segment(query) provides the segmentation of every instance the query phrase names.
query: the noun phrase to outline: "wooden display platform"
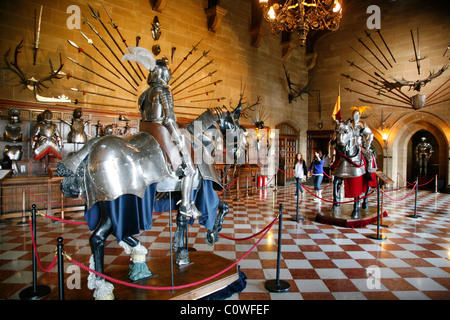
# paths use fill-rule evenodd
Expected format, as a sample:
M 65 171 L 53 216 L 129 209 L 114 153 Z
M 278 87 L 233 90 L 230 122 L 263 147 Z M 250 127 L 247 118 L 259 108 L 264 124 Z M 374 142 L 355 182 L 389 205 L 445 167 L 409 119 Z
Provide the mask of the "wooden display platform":
M 117 300 L 195 300 L 211 294 L 224 288 L 239 279 L 238 269 L 237 265 L 226 272 L 210 280 L 200 284 L 171 292 L 168 290 L 154 290 L 140 289 L 125 285 L 113 283 L 114 287 L 114 294 Z M 174 287 L 194 283 L 208 278 L 229 267 L 234 261 L 229 260 L 209 252 L 202 252 L 197 251 L 189 253 L 192 263 L 188 265 L 180 267 L 174 263 L 173 269 L 174 273 Z M 170 256 L 160 258 L 152 258 L 147 264 L 154 276 L 149 279 L 139 281 L 134 284 L 143 286 L 156 287 L 170 287 L 172 282 L 171 277 L 171 271 Z M 65 275 L 65 300 L 93 300 L 93 290 L 87 289 L 87 272 L 82 269 L 81 289 L 67 289 L 67 275 Z M 118 265 L 105 267 L 105 274 L 115 279 L 131 283 L 127 277 L 129 268 L 128 264 L 117 266 Z M 48 298 L 50 300 L 58 300 L 58 289 L 54 288 Z
M 330 207 L 329 209 L 325 209 L 318 212 L 315 218 L 315 221 L 321 223 L 353 228 L 364 227 L 369 224 L 376 222 L 377 218 L 377 206 L 375 205 L 369 206 L 369 208 L 365 209 L 360 208 L 360 218 L 356 219 L 352 218 L 351 214 L 353 210 L 353 204 L 343 204 L 339 207 Z M 385 211 L 382 216 L 387 216 Z

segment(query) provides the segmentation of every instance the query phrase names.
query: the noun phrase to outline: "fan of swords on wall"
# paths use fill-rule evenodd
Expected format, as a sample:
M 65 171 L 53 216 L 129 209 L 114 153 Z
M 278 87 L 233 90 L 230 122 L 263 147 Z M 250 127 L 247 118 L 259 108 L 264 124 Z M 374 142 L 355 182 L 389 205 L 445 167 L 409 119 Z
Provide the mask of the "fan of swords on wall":
M 416 110 L 447 101 L 450 85 L 448 86 L 449 78 L 429 95 L 422 94 L 421 89 L 427 84 L 441 75 L 447 70 L 448 65 L 445 65 L 437 71 L 429 72 L 428 78 L 415 80 L 397 79 L 385 74 L 392 70 L 397 62 L 390 48 L 386 42 L 380 30 L 376 29 L 377 37 L 364 30 L 369 42 L 367 42 L 372 44 L 372 49 L 362 38 L 358 38 L 358 41 L 369 53 L 367 57 L 351 46 L 349 47 L 374 68 L 376 71 L 372 74 L 362 68 L 352 61 L 347 60 L 350 66 L 355 68 L 361 71 L 370 78 L 366 81 L 358 79 L 346 74 L 340 74 L 345 78 L 369 88 L 368 91 L 359 91 L 349 88 L 345 88 L 347 91 L 356 93 L 364 97 L 359 99 L 362 102 L 373 105 L 378 105 L 410 109 L 411 107 Z M 410 32 L 414 53 L 414 58 L 408 60 L 416 65 L 418 75 L 421 76 L 421 68 L 420 63 L 427 56 L 421 56 L 420 50 L 419 33 L 419 29 L 417 28 L 416 38 L 412 30 Z M 417 92 L 415 95 L 407 94 L 401 90 L 404 87 L 408 88 L 408 92 L 413 91 Z
M 66 57 L 70 62 L 88 72 L 92 78 L 87 79 L 75 74 L 62 71 L 64 64 L 60 54 L 60 64 L 58 68 L 54 68 L 51 61 L 49 62 L 51 71 L 49 75 L 37 80 L 33 77 L 28 77 L 19 66 L 19 55 L 23 47 L 23 40 L 16 46 L 13 58 L 10 62 L 10 48 L 4 55 L 4 62 L 6 67 L 0 68 L 9 70 L 18 76 L 20 80 L 15 86 L 21 85 L 33 92 L 37 101 L 49 103 L 68 103 L 100 106 L 137 108 L 138 93 L 138 87 L 148 75 L 139 64 L 135 64 L 129 61 L 124 62 L 120 59 L 125 53 L 128 45 L 119 28 L 103 4 L 103 8 L 110 20 L 106 24 L 100 16 L 100 12 L 88 4 L 92 14 L 92 18 L 98 21 L 107 36 L 101 34 L 83 13 L 84 22 L 96 35 L 96 40 L 90 39 L 82 30 L 80 32 L 92 49 L 98 53 L 95 58 L 89 50 L 85 50 L 81 45 L 72 40 L 68 39 L 68 43 L 77 50 L 77 54 L 86 56 L 98 70 L 89 67 L 77 61 L 76 57 Z M 226 99 L 225 97 L 216 98 L 214 88 L 220 84 L 222 80 L 212 80 L 218 70 L 210 70 L 213 60 L 207 61 L 210 50 L 202 52 L 199 57 L 189 65 L 180 73 L 180 66 L 188 61 L 191 55 L 195 55 L 202 40 L 200 40 L 182 59 L 172 71 L 173 76 L 170 83 L 174 96 L 175 108 L 208 109 L 199 105 L 205 103 L 209 105 L 213 102 L 219 102 Z M 84 96 L 88 95 L 99 96 L 100 100 L 92 101 L 88 99 L 84 102 L 82 98 L 70 99 L 64 93 L 56 98 L 41 96 L 43 89 L 47 89 L 54 79 L 76 79 L 76 87 L 72 87 L 68 90 Z M 35 64 L 40 42 L 43 5 L 41 6 L 39 20 L 35 12 L 35 34 L 33 64 Z M 152 23 L 151 34 L 155 42 L 160 39 L 162 26 L 157 16 L 155 16 Z M 157 60 L 161 50 L 159 44 L 155 43 L 151 49 Z M 108 98 L 127 102 L 125 106 L 109 103 Z M 195 116 L 199 114 L 190 112 L 176 112 L 184 116 Z M 93 86 L 98 90 L 90 91 L 82 87 L 87 84 Z M 176 48 L 172 46 L 170 62 L 173 63 Z M 126 94 L 126 98 L 122 94 L 112 95 L 116 89 Z M 116 36 L 108 28 L 108 23 L 116 30 Z M 140 37 L 136 36 L 136 46 L 139 46 Z M 103 43 L 105 50 L 96 43 Z M 124 43 L 121 48 L 120 42 Z

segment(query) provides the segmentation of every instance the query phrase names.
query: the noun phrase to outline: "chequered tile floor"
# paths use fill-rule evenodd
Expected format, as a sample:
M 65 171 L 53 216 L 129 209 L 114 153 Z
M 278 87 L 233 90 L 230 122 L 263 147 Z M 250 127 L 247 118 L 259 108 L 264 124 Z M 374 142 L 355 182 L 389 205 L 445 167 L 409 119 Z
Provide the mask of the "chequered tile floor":
M 255 234 L 271 223 L 279 212 L 279 205 L 283 203 L 282 239 L 280 269 L 280 279 L 289 283 L 291 289 L 284 293 L 270 293 L 264 286 L 266 280 L 276 279 L 278 228 L 278 222 L 250 253 L 238 264 L 248 278 L 246 288 L 240 293 L 236 293 L 228 300 L 450 300 L 450 195 L 419 189 L 417 212 L 421 217 L 417 219 L 406 217 L 414 212 L 414 193 L 402 201 L 395 201 L 384 198 L 384 207 L 388 214 L 384 221 L 392 223 L 390 227 L 380 228 L 387 240 L 377 240 L 367 237 L 377 231 L 377 225 L 369 225 L 363 228 L 346 228 L 313 222 L 319 206 L 323 208 L 331 205 L 323 200 L 321 204 L 314 201 L 312 195 L 306 192 L 299 202 L 300 214 L 305 220 L 301 222 L 291 221 L 296 215 L 296 200 L 293 196 L 295 186 L 289 183 L 275 191 L 271 188 L 260 190 L 247 196 L 241 191 L 240 200 L 235 200 L 235 194 L 228 194 L 225 198 L 231 208 L 220 234 L 233 238 L 244 238 Z M 32 284 L 31 238 L 29 225 L 21 226 L 15 220 L 11 225 L 0 226 L 0 299 L 19 299 L 19 292 Z M 63 236 L 65 250 L 77 260 L 88 265 L 90 250 L 88 240 L 90 233 L 87 226 L 64 223 L 56 223 L 39 215 L 37 219 L 37 244 L 39 257 L 45 267 L 53 260 L 57 237 Z M 232 261 L 240 259 L 262 236 L 240 241 L 222 238 L 212 248 L 205 243 L 204 228 L 196 224 L 189 229 L 189 243 L 197 250 L 211 251 Z M 148 258 L 166 256 L 169 252 L 170 227 L 168 213 L 155 215 L 152 230 L 143 232 L 137 237 L 149 250 Z M 108 242 L 105 257 L 105 264 L 128 264 L 129 257 L 112 237 Z M 52 290 L 57 290 L 57 276 L 56 267 L 50 272 L 44 272 L 38 267 L 38 283 L 50 286 Z M 392 199 L 402 199 L 411 189 L 403 189 L 398 191 L 385 191 Z M 331 186 L 323 183 L 323 199 L 331 199 Z M 369 198 L 371 205 L 376 206 L 376 193 Z M 72 215 L 73 220 L 82 221 L 82 215 Z M 66 269 L 72 263 L 65 261 Z

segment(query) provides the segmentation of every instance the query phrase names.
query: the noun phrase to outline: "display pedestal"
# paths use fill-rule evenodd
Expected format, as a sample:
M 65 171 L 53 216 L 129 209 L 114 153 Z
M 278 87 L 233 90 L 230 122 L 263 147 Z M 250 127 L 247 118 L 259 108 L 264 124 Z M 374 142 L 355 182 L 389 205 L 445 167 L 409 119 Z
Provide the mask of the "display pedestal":
M 239 279 L 238 266 L 234 267 L 220 275 L 208 281 L 189 287 L 172 291 L 168 290 L 151 290 L 135 288 L 127 285 L 113 283 L 114 287 L 114 294 L 117 300 L 195 300 L 211 294 L 224 288 Z M 188 265 L 180 267 L 174 263 L 173 269 L 174 271 L 174 287 L 198 282 L 214 275 L 230 266 L 235 261 L 232 261 L 209 252 L 197 252 L 190 252 L 189 256 L 192 263 Z M 159 258 L 152 258 L 147 264 L 154 276 L 149 279 L 142 280 L 134 283 L 137 285 L 153 287 L 169 287 L 172 285 L 170 256 Z M 82 272 L 81 289 L 75 289 L 69 290 L 65 286 L 65 300 L 93 300 L 93 290 L 87 289 L 87 272 Z M 131 283 L 127 277 L 129 269 L 128 264 L 124 265 L 105 266 L 105 273 L 109 276 L 115 279 Z M 48 299 L 58 299 L 58 290 L 54 290 Z M 66 274 L 65 278 L 71 275 Z
M 360 208 L 360 218 L 356 219 L 352 218 L 351 214 L 353 210 L 353 204 L 343 204 L 339 207 L 330 207 L 329 209 L 325 209 L 318 212 L 315 218 L 316 222 L 350 228 L 357 228 L 364 227 L 371 223 L 376 222 L 377 218 L 377 206 L 372 205 L 365 209 Z M 386 217 L 388 214 L 384 211 L 382 216 Z

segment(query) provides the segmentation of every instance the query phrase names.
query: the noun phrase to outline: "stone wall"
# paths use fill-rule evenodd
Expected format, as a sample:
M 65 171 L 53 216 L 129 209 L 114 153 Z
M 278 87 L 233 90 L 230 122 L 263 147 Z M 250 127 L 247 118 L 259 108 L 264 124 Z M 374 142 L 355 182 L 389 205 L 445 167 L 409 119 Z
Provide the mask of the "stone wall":
M 287 120 L 296 124 L 303 140 L 308 126 L 307 97 L 292 104 L 288 103 L 288 91 L 283 68 L 284 61 L 294 82 L 307 84 L 307 72 L 305 64 L 305 49 L 296 45 L 289 60 L 282 61 L 280 37 L 271 34 L 267 23 L 262 23 L 263 42 L 258 48 L 251 46 L 250 28 L 251 24 L 251 1 L 220 0 L 220 6 L 227 11 L 215 33 L 208 30 L 205 9 L 207 1 L 195 0 L 167 0 L 160 13 L 152 9 L 151 1 L 112 0 L 103 2 L 129 46 L 134 46 L 137 34 L 141 37 L 140 45 L 150 50 L 155 43 L 161 46 L 161 54 L 170 58 L 172 47 L 177 47 L 171 67 L 173 71 L 194 45 L 202 40 L 197 49 L 173 76 L 181 75 L 204 51 L 211 50 L 209 54 L 190 70 L 195 71 L 208 61 L 214 60 L 212 64 L 199 72 L 190 81 L 198 80 L 217 70 L 209 79 L 200 83 L 205 84 L 218 80 L 224 80 L 218 85 L 208 89 L 216 92 L 196 99 L 217 98 L 227 98 L 222 101 L 191 103 L 191 99 L 179 99 L 189 95 L 187 90 L 175 97 L 177 105 L 198 108 L 177 108 L 179 118 L 196 118 L 192 114 L 198 114 L 203 111 L 197 107 L 212 107 L 223 104 L 230 108 L 237 105 L 241 89 L 246 82 L 245 91 L 246 102 L 254 103 L 260 94 L 264 108 L 271 112 L 265 122 L 266 126 L 272 127 Z M 47 97 L 57 97 L 63 93 L 72 100 L 76 99 L 106 105 L 80 104 L 84 111 L 91 109 L 137 111 L 137 98 L 147 87 L 145 79 L 138 80 L 139 86 L 135 92 L 124 79 L 116 80 L 113 75 L 70 45 L 67 40 L 72 40 L 86 52 L 111 69 L 108 63 L 86 40 L 77 29 L 68 29 L 67 22 L 73 13 L 66 13 L 68 6 L 76 5 L 118 55 L 121 55 L 99 22 L 93 18 L 87 3 L 100 13 L 100 17 L 124 50 L 125 46 L 120 43 L 119 36 L 109 23 L 109 19 L 100 1 L 69 0 L 42 0 L 38 1 L 16 0 L 3 0 L 0 9 L 0 41 L 1 55 L 10 47 L 9 62 L 13 59 L 15 46 L 23 39 L 23 49 L 19 56 L 19 64 L 26 76 L 41 79 L 50 73 L 49 58 L 55 67 L 59 65 L 60 54 L 64 63 L 63 72 L 116 89 L 113 92 L 72 79 L 54 80 L 49 89 L 43 88 L 41 95 Z M 17 85 L 20 79 L 8 71 L 2 70 L 0 78 L 11 81 L 0 86 L 0 99 L 35 102 L 34 93 Z M 112 54 L 81 17 L 81 29 L 119 70 L 129 78 Z M 34 20 L 35 12 L 39 15 L 41 3 L 43 8 L 40 42 L 36 65 L 33 65 Z M 68 60 L 68 56 L 136 94 L 131 94 L 92 74 Z M 162 33 L 159 41 L 154 41 L 151 34 L 152 21 L 155 16 L 159 17 Z M 133 100 L 132 102 L 70 91 L 72 87 Z M 243 124 L 252 124 L 252 119 L 242 119 Z
M 318 55 L 315 66 L 310 73 L 313 88 L 321 91 L 323 130 L 335 128 L 331 117 L 340 87 L 342 117 L 347 120 L 351 115 L 351 107 L 369 106 L 373 109 L 364 114 L 365 120 L 375 133 L 375 137 L 380 145 L 384 146 L 380 121 L 383 116 L 390 131 L 388 131 L 387 148 L 383 150 L 385 160 L 389 155 L 389 168 L 386 167 L 387 160 L 379 167 L 396 181 L 398 173 L 406 177 L 407 167 L 406 158 L 408 141 L 415 132 L 422 129 L 435 128 L 432 132 L 440 144 L 440 154 L 435 156 L 439 161 L 439 179 L 449 180 L 449 127 L 450 103 L 448 93 L 448 81 L 450 77 L 450 70 L 426 84 L 419 93 L 429 96 L 435 91 L 442 91 L 441 98 L 431 102 L 420 110 L 415 110 L 410 106 L 399 101 L 376 95 L 376 91 L 363 84 L 356 81 L 360 80 L 372 86 L 369 80 L 377 81 L 370 76 L 379 71 L 374 66 L 383 71 L 385 80 L 393 82 L 393 78 L 412 80 L 424 79 L 449 63 L 450 52 L 444 53 L 450 42 L 450 11 L 448 2 L 415 0 L 407 1 L 367 1 L 344 1 L 342 23 L 338 31 L 324 35 L 317 43 L 315 49 Z M 381 27 L 380 31 L 396 60 L 395 63 L 375 30 L 369 30 L 366 23 L 371 14 L 366 12 L 369 5 L 377 5 L 380 9 Z M 415 57 L 410 31 L 412 29 L 417 47 L 417 29 L 419 29 L 421 58 L 419 75 L 415 61 L 409 61 Z M 319 120 L 317 104 L 309 103 L 309 125 L 312 131 Z M 391 68 L 363 30 L 369 31 L 375 41 L 391 63 Z M 386 66 L 387 71 L 358 40 L 360 38 Z M 409 97 L 416 95 L 416 91 L 404 87 L 400 90 Z M 381 101 L 356 93 L 355 90 L 382 99 Z M 348 60 L 369 73 L 369 75 L 349 64 Z M 349 47 L 352 47 L 370 61 L 373 66 Z M 373 104 L 360 101 L 360 98 L 381 103 Z M 355 80 L 345 78 L 341 74 L 351 75 Z M 406 130 L 415 130 L 409 134 L 401 134 Z M 399 100 L 403 98 L 388 94 Z M 344 88 L 351 88 L 353 92 L 348 91 Z M 394 89 L 393 92 L 403 96 Z

